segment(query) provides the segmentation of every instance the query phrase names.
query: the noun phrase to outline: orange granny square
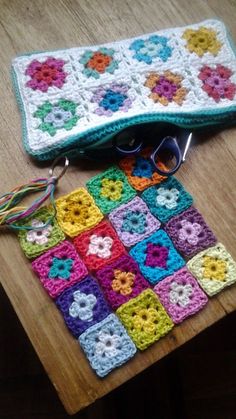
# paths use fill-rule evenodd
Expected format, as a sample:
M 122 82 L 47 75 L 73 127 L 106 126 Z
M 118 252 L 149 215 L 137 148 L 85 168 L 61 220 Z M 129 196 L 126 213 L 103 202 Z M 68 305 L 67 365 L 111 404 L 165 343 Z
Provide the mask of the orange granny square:
M 129 182 L 136 190 L 141 191 L 150 186 L 161 183 L 166 177 L 158 174 L 155 170 L 154 166 L 149 158 L 152 151 L 152 148 L 146 148 L 136 156 L 130 156 L 126 157 L 119 162 L 119 166 L 125 173 L 127 177 Z M 159 162 L 159 167 L 163 170 L 168 170 L 163 163 Z

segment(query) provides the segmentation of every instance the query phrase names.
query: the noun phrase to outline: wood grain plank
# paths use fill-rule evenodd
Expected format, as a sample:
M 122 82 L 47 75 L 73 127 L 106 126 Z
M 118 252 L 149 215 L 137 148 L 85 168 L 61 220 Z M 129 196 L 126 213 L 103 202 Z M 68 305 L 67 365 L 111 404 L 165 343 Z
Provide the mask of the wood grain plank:
M 53 49 L 99 43 L 129 37 L 167 27 L 182 25 L 213 17 L 220 17 L 229 27 L 236 41 L 236 30 L 234 19 L 236 8 L 235 1 L 225 0 L 223 3 L 217 0 L 192 2 L 188 0 L 173 1 L 135 0 L 120 1 L 104 0 L 76 0 L 58 1 L 56 6 L 54 0 L 33 2 L 25 0 L 1 1 L 0 19 L 0 37 L 4 46 L 0 49 L 1 69 L 0 88 L 1 92 L 0 111 L 0 153 L 1 159 L 0 172 L 2 193 L 16 184 L 36 176 L 47 174 L 47 165 L 34 162 L 25 153 L 22 146 L 21 123 L 12 88 L 9 70 L 12 58 L 17 54 L 34 50 Z M 60 315 L 54 304 L 47 296 L 32 272 L 29 263 L 21 252 L 13 233 L 0 231 L 0 250 L 1 282 L 46 371 L 54 385 L 62 402 L 69 413 L 74 413 L 109 392 L 158 360 L 230 312 L 235 310 L 236 302 L 236 287 L 232 287 L 211 300 L 204 310 L 174 329 L 168 336 L 120 368 L 101 382 L 91 370 L 75 339 L 69 334 Z M 236 233 L 235 217 L 236 211 L 235 181 L 236 175 L 236 130 L 232 128 L 221 132 L 205 130 L 197 135 L 187 161 L 178 174 L 179 178 L 196 199 L 196 205 L 218 237 L 236 259 L 235 239 Z M 90 163 L 74 161 L 58 188 L 58 196 L 84 184 L 88 178 L 102 168 L 101 164 L 92 165 Z

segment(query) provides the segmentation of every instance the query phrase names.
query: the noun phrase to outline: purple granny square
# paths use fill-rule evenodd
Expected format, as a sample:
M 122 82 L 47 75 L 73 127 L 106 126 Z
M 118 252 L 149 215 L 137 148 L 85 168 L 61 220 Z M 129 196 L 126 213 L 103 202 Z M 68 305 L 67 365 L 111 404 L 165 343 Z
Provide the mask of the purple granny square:
M 133 245 L 142 240 L 150 235 L 160 227 L 161 223 L 152 215 L 144 201 L 140 197 L 136 197 L 128 203 L 120 206 L 112 212 L 109 216 L 111 222 L 115 228 L 117 232 L 119 237 L 125 246 L 129 247 Z
M 98 322 L 104 319 L 111 312 L 99 286 L 94 278 L 88 276 L 86 279 L 68 289 L 56 299 L 56 303 L 61 312 L 68 327 L 73 335 L 77 337 L 87 329 Z
M 154 287 L 154 290 L 159 297 L 161 302 L 172 319 L 176 323 L 180 323 L 186 318 L 194 314 L 200 310 L 204 307 L 208 300 L 208 299 L 204 292 L 202 291 L 194 277 L 191 274 L 186 267 L 184 267 L 170 276 L 164 279 Z
M 165 229 L 168 234 L 172 240 L 177 250 L 182 253 L 186 257 L 190 257 L 207 248 L 214 245 L 217 241 L 216 238 L 204 220 L 201 214 L 194 207 L 190 207 L 190 208 L 178 215 L 174 217 L 165 225 Z
M 140 294 L 145 289 L 149 288 L 149 284 L 142 276 L 137 263 L 129 256 L 125 255 L 113 263 L 98 271 L 97 272 L 97 278 L 104 292 L 106 298 L 110 304 L 113 309 L 115 310 L 121 305 Z

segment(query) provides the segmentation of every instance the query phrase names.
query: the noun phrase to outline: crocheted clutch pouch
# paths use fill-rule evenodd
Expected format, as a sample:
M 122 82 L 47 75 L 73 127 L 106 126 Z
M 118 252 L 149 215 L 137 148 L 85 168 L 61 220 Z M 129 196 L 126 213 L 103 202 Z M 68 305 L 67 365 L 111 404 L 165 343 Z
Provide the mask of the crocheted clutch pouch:
M 235 49 L 223 23 L 217 20 L 209 20 L 185 27 L 164 30 L 135 38 L 103 45 L 28 54 L 13 59 L 13 80 L 23 119 L 23 127 L 24 145 L 29 154 L 39 159 L 48 159 L 71 149 L 82 154 L 87 147 L 94 148 L 110 140 L 113 135 L 128 127 L 139 124 L 163 121 L 191 128 L 220 123 L 232 123 L 236 118 L 236 68 Z

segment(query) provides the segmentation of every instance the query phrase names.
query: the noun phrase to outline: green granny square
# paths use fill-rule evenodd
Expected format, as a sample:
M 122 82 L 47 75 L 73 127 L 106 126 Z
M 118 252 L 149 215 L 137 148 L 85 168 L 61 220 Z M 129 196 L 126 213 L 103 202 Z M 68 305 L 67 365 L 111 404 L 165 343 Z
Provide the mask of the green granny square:
M 32 229 L 20 230 L 18 234 L 20 244 L 25 254 L 29 258 L 35 258 L 49 249 L 55 246 L 60 242 L 65 239 L 64 233 L 63 232 L 58 225 L 55 217 L 53 217 L 53 212 L 47 208 L 43 207 L 37 211 L 32 215 L 23 221 L 19 223 L 19 225 L 32 226 Z
M 88 189 L 90 193 L 93 197 L 97 205 L 104 214 L 108 213 L 120 205 L 129 201 L 136 195 L 136 191 L 130 186 L 126 177 L 122 171 L 118 168 L 114 166 L 110 168 L 102 173 L 90 179 L 86 184 Z

